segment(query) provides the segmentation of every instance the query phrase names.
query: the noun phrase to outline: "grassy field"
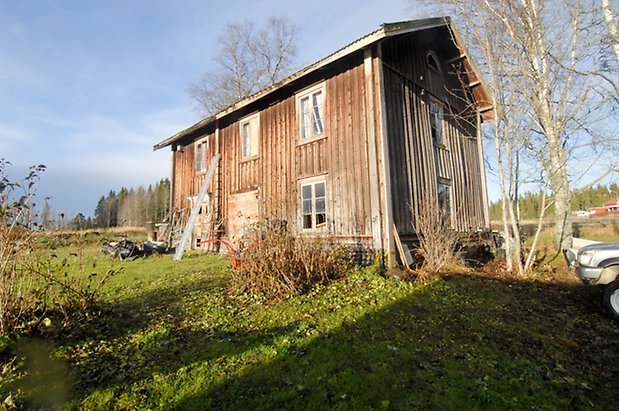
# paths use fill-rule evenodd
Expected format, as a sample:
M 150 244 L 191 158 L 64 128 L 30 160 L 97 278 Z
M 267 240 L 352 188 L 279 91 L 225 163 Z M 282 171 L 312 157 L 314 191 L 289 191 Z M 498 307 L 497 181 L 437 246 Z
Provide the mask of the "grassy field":
M 581 287 L 569 274 L 556 273 L 552 282 L 495 278 L 493 270 L 452 274 L 422 284 L 381 277 L 370 268 L 351 272 L 348 277 L 331 285 L 314 288 L 307 294 L 276 301 L 230 291 L 228 259 L 217 256 L 189 254 L 178 264 L 169 256 L 156 256 L 125 263 L 105 285 L 101 314 L 67 330 L 54 321 L 36 337 L 24 337 L 3 343 L 0 353 L 4 375 L 12 370 L 22 376 L 16 382 L 0 383 L 0 402 L 12 391 L 11 401 L 28 408 L 51 407 L 90 409 L 568 409 L 607 409 L 615 403 L 619 382 L 619 325 L 604 311 L 598 291 Z M 104 270 L 113 263 L 97 255 L 98 245 L 86 242 L 82 261 L 93 270 Z M 60 246 L 59 255 L 69 255 L 72 249 Z

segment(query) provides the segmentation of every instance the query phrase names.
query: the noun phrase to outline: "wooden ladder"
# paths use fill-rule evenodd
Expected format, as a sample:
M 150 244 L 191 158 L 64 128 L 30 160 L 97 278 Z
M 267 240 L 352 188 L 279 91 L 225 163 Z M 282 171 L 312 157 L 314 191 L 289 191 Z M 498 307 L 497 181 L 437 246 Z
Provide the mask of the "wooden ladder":
M 182 257 L 187 246 L 191 238 L 196 220 L 198 216 L 201 205 L 206 195 L 209 184 L 215 172 L 216 167 L 221 156 L 218 152 L 214 156 L 208 169 L 200 191 L 196 199 L 187 223 L 185 225 L 182 236 L 176 248 L 176 252 L 174 258 L 175 261 L 179 261 Z

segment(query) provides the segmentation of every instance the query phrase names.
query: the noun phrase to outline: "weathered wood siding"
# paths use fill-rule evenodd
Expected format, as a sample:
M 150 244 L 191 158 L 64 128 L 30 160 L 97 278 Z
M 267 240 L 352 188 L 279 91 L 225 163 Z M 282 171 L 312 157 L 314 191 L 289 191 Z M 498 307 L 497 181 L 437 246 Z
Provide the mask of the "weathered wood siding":
M 350 238 L 371 238 L 368 186 L 368 165 L 367 138 L 365 126 L 364 77 L 362 60 L 360 58 L 353 66 L 340 72 L 325 80 L 324 117 L 324 138 L 301 143 L 299 139 L 299 126 L 295 95 L 269 107 L 261 113 L 261 172 L 264 177 L 261 185 L 265 216 L 285 219 L 294 225 L 293 229 L 300 229 L 300 184 L 303 179 L 324 175 L 327 191 L 327 234 Z
M 308 87 L 324 82 L 325 90 L 323 113 L 324 137 L 300 143 L 296 95 L 285 96 L 259 111 L 259 152 L 255 158 L 241 159 L 240 118 L 219 130 L 219 147 L 222 157 L 219 168 L 219 217 L 223 223 L 223 236 L 238 237 L 239 218 L 249 215 L 286 220 L 290 228 L 301 231 L 299 184 L 306 178 L 323 177 L 326 183 L 327 197 L 327 229 L 315 233 L 331 235 L 352 241 L 372 242 L 372 230 L 369 186 L 369 162 L 368 145 L 377 143 L 368 139 L 366 116 L 376 114 L 366 112 L 365 75 L 362 55 L 358 55 L 337 69 L 326 73 L 326 77 L 311 83 Z M 195 172 L 195 142 L 176 153 L 175 190 L 175 207 L 187 207 L 186 198 L 196 194 L 202 181 L 199 174 Z M 243 193 L 254 192 L 259 202 L 241 201 Z M 209 144 L 209 161 L 216 143 L 211 135 L 213 144 Z M 260 210 L 243 210 L 243 204 Z
M 387 138 L 389 143 L 391 184 L 391 194 L 393 205 L 393 219 L 401 235 L 414 235 L 411 207 L 420 207 L 430 199 L 436 199 L 438 181 L 451 185 L 452 223 L 455 229 L 465 231 L 485 226 L 480 161 L 477 143 L 477 130 L 474 122 L 464 120 L 464 116 L 475 119 L 474 114 L 466 111 L 467 96 L 462 91 L 461 81 L 453 72 L 446 62 L 448 58 L 438 44 L 434 45 L 428 37 L 428 32 L 386 42 L 383 49 L 385 95 L 387 116 Z M 443 135 L 445 139 L 444 147 L 435 145 L 431 138 L 429 104 L 431 99 L 440 103 L 444 108 Z M 440 65 L 441 74 L 429 68 L 426 59 L 428 50 L 433 51 Z
M 195 176 L 195 164 L 193 159 L 195 158 L 195 144 L 194 144 L 173 151 L 175 169 L 173 174 L 172 187 L 174 188 L 173 197 L 173 209 L 178 210 L 190 207 L 188 196 L 192 195 Z
M 292 230 L 301 231 L 300 185 L 306 178 L 323 177 L 326 184 L 327 228 L 313 232 L 390 249 L 391 218 L 402 235 L 412 235 L 414 231 L 410 204 L 417 208 L 427 197 L 436 198 L 438 181 L 447 182 L 450 186 L 454 229 L 467 230 L 484 226 L 483 190 L 476 124 L 463 121 L 456 113 L 463 113 L 465 106 L 460 79 L 451 73 L 446 61 L 455 50 L 447 48 L 448 39 L 433 44 L 432 36 L 417 33 L 385 40 L 381 46 L 352 54 L 316 74 L 244 108 L 242 114 L 232 113 L 215 126 L 217 130 L 209 135 L 209 154 L 207 160 L 217 151 L 223 154 L 211 189 L 216 200 L 214 218 L 222 222 L 220 236 L 235 239 L 243 233 L 241 227 L 259 219 L 284 219 Z M 324 82 L 323 114 L 324 136 L 307 142 L 300 142 L 297 93 Z M 174 152 L 174 205 L 177 209 L 189 206 L 188 198 L 198 192 L 203 177 L 195 171 L 195 142 L 191 142 L 181 151 Z M 257 113 L 259 117 L 259 147 L 256 157 L 243 159 L 241 153 L 240 121 Z M 444 105 L 444 146 L 434 146 L 431 136 L 429 109 L 430 97 Z M 426 51 L 433 46 L 443 74 L 429 69 L 426 62 Z
M 181 146 L 173 152 L 175 169 L 173 175 L 173 185 L 174 189 L 173 198 L 173 208 L 177 210 L 185 208 L 189 208 L 191 204 L 189 198 L 198 194 L 205 177 L 208 167 L 213 156 L 216 151 L 214 135 L 204 135 L 198 140 L 186 146 Z M 208 147 L 206 157 L 207 161 L 203 171 L 196 171 L 196 149 L 197 143 L 205 141 L 203 140 L 208 139 Z M 216 188 L 219 177 L 217 172 L 213 178 L 213 183 L 209 187 L 208 192 L 212 194 L 216 192 Z

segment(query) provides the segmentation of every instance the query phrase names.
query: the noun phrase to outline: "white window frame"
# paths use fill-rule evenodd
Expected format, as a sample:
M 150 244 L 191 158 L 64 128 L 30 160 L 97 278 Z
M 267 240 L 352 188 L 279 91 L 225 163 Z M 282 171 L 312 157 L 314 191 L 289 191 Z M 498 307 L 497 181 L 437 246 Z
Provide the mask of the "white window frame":
M 195 168 L 196 172 L 200 173 L 201 172 L 205 172 L 207 168 L 207 160 L 206 162 L 209 146 L 208 136 L 204 138 L 196 141 L 195 144 L 195 156 L 194 160 Z
M 311 87 L 297 94 L 296 100 L 299 140 L 300 144 L 319 139 L 325 137 L 325 111 L 326 91 L 325 82 L 321 82 L 321 83 Z M 312 102 L 312 97 L 320 92 L 321 95 L 321 103 L 318 109 L 318 112 L 320 116 L 320 125 L 322 130 L 317 133 L 314 127 L 316 120 L 313 105 L 310 109 L 309 118 L 310 126 L 305 128 L 304 113 L 302 107 L 303 102 L 308 98 L 308 102 Z
M 327 230 L 328 200 L 328 190 L 325 176 L 322 176 L 299 180 L 299 201 L 300 225 L 302 232 L 321 232 Z M 324 188 L 324 196 L 320 197 L 316 197 L 316 186 L 322 184 Z M 324 209 L 322 213 L 317 212 L 317 206 L 320 199 L 324 200 Z M 311 191 L 309 199 L 304 197 L 304 188 L 309 186 Z M 310 214 L 307 214 L 306 205 L 306 201 L 309 201 L 311 207 Z M 306 227 L 306 216 L 310 217 L 310 222 L 309 227 Z
M 260 126 L 260 119 L 259 112 L 242 119 L 239 123 L 240 149 L 241 157 L 242 160 L 252 159 L 259 156 Z M 248 145 L 245 144 L 245 126 L 249 127 L 249 140 L 247 141 Z
M 437 100 L 430 98 L 428 106 L 431 136 L 433 144 L 440 147 L 446 148 L 446 143 L 444 123 L 444 105 Z M 435 138 L 434 133 L 435 128 L 436 130 L 437 138 Z

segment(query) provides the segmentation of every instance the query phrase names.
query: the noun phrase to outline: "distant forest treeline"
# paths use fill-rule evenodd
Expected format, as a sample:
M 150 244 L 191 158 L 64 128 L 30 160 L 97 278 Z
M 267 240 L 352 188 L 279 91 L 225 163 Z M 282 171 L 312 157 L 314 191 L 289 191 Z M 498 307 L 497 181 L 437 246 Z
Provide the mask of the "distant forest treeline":
M 141 186 L 136 189 L 132 188 L 128 189 L 124 187 L 117 193 L 112 190 L 107 195 L 101 197 L 94 211 L 94 218 L 86 217 L 80 212 L 73 217 L 68 216 L 61 212 L 55 213 L 52 209 L 49 199 L 46 199 L 42 210 L 38 215 L 38 225 L 41 229 L 48 230 L 68 229 L 77 230 L 96 228 L 104 228 L 122 226 L 143 226 L 150 221 L 158 222 L 163 220 L 168 214 L 170 193 L 170 183 L 168 179 L 162 179 L 154 185 L 150 185 L 146 188 Z
M 168 179 L 163 179 L 153 186 L 149 185 L 146 189 L 141 186 L 136 189 L 128 189 L 123 187 L 118 193 L 111 191 L 106 196 L 102 196 L 98 202 L 94 212 L 93 226 L 101 228 L 124 226 L 143 226 L 149 222 L 158 222 L 163 220 L 169 211 L 170 183 Z
M 573 211 L 584 210 L 588 210 L 589 208 L 602 206 L 605 202 L 612 198 L 619 198 L 619 184 L 613 183 L 606 186 L 600 185 L 583 190 L 572 192 L 571 207 Z M 531 219 L 539 217 L 541 210 L 542 194 L 528 192 L 520 196 L 519 203 L 521 219 Z M 490 204 L 490 214 L 492 220 L 500 220 L 502 216 L 500 199 Z M 554 216 L 554 207 L 551 205 L 546 212 L 546 216 Z M 552 201 L 552 197 L 548 197 L 547 202 Z

